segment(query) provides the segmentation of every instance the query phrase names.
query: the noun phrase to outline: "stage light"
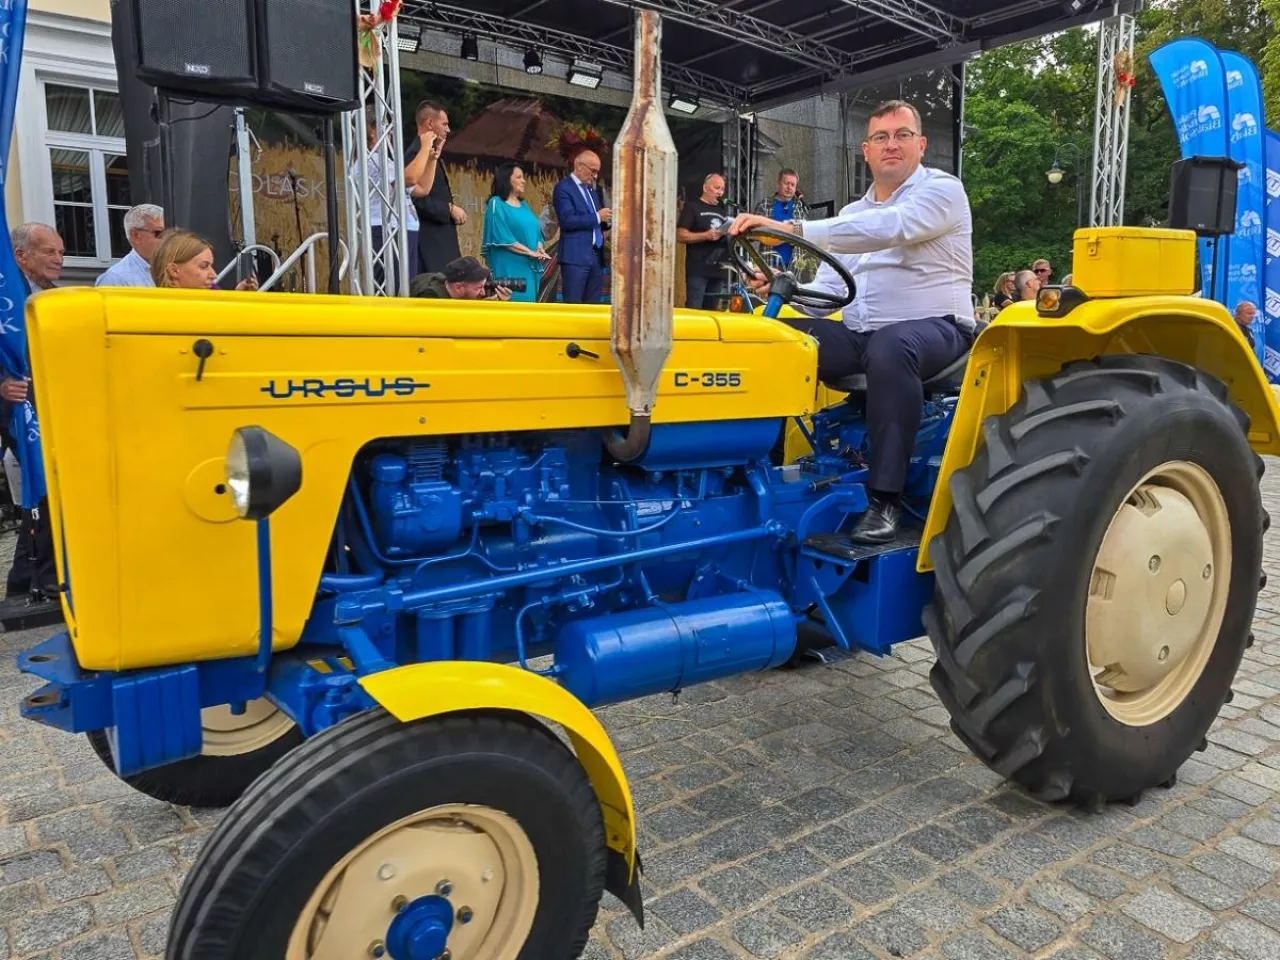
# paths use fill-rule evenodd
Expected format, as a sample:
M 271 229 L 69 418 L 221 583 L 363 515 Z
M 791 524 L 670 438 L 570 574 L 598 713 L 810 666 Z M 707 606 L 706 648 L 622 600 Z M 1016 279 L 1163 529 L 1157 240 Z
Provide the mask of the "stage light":
M 572 64 L 568 76 L 568 82 L 572 85 L 580 86 L 590 89 L 595 89 L 601 84 L 603 75 L 603 67 L 596 63 L 579 59 L 575 59 Z
M 419 25 L 397 22 L 397 44 L 400 52 L 415 53 L 419 51 L 421 43 L 421 29 Z
M 670 95 L 668 106 L 675 111 L 687 114 L 694 114 L 699 108 L 699 102 L 697 97 L 681 95 L 674 92 Z
M 463 59 L 474 61 L 478 61 L 479 57 L 478 41 L 474 34 L 464 34 L 461 47 L 461 55 Z
M 529 47 L 524 54 L 524 66 L 527 73 L 532 74 L 541 74 L 543 71 L 543 64 L 541 55 L 536 48 Z

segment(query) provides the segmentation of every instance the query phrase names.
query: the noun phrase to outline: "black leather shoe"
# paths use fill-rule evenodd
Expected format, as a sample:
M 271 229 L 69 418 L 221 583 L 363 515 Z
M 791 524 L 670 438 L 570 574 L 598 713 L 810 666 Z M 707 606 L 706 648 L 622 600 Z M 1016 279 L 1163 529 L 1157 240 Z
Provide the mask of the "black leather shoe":
M 850 538 L 854 543 L 869 544 L 883 544 L 896 540 L 901 514 L 901 506 L 895 501 L 886 501 L 872 498 L 867 509 L 851 533 Z

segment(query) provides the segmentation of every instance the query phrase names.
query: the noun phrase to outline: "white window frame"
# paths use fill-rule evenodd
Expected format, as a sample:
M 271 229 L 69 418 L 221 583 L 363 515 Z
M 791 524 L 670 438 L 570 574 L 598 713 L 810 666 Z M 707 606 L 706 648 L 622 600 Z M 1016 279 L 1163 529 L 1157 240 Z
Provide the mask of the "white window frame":
M 125 140 L 49 131 L 45 95 L 45 84 L 96 89 L 118 95 L 118 85 L 111 44 L 110 25 L 61 15 L 33 11 L 29 12 L 15 121 L 17 156 L 25 220 L 55 224 L 50 147 L 90 151 L 90 179 L 95 212 L 95 235 L 98 257 L 66 257 L 66 267 L 103 270 L 117 260 L 110 257 L 110 235 L 103 154 L 109 153 L 127 156 Z M 11 217 L 10 228 L 18 225 Z
M 67 257 L 67 262 L 74 266 L 98 266 L 115 262 L 110 253 L 110 206 L 107 199 L 107 188 L 105 154 L 127 156 L 125 139 L 92 134 L 48 130 L 45 137 L 45 157 L 50 157 L 50 151 L 56 149 L 71 150 L 88 154 L 94 230 L 94 245 L 98 255 L 93 257 Z M 42 104 L 46 110 L 46 126 L 47 130 L 47 86 L 54 85 L 89 91 L 91 100 L 91 117 L 96 118 L 96 106 L 92 103 L 94 91 L 116 95 L 115 89 L 109 89 L 103 84 L 88 85 L 85 81 L 70 83 L 54 77 L 44 76 L 40 82 L 40 93 Z M 57 204 L 52 193 L 52 166 L 50 158 L 50 209 L 56 213 Z

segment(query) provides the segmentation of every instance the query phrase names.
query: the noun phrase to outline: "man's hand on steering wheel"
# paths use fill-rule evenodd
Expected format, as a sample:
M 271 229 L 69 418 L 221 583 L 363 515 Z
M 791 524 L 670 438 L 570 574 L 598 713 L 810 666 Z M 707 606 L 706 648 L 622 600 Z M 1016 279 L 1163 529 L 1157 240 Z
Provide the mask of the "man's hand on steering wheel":
M 734 237 L 758 227 L 767 227 L 771 229 L 793 234 L 794 230 L 790 223 L 777 221 L 758 214 L 739 214 L 734 219 L 728 229 L 729 236 Z M 773 238 L 767 238 L 762 236 L 759 241 L 767 246 L 773 246 L 786 241 Z
M 730 254 L 734 264 L 754 291 L 761 292 L 767 287 L 770 295 L 763 315 L 773 318 L 777 317 L 782 305 L 788 303 L 829 313 L 841 310 L 853 301 L 856 294 L 856 283 L 849 271 L 837 257 L 801 236 L 795 235 L 791 225 L 753 214 L 739 214 L 729 226 Z M 831 268 L 844 284 L 845 292 L 838 294 L 822 288 L 801 286 L 792 272 L 774 270 L 751 241 L 770 246 L 786 243 L 809 252 Z

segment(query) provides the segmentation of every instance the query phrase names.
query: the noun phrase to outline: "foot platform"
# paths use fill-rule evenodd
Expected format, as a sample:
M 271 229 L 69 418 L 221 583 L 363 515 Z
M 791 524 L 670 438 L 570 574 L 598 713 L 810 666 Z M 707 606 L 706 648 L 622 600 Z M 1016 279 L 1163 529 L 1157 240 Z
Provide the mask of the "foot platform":
M 900 529 L 899 536 L 895 540 L 882 544 L 862 544 L 853 542 L 847 534 L 837 533 L 817 534 L 806 539 L 802 546 L 802 552 L 806 555 L 815 558 L 829 557 L 847 562 L 852 562 L 891 552 L 907 549 L 917 550 L 921 541 L 921 531 L 916 528 Z

